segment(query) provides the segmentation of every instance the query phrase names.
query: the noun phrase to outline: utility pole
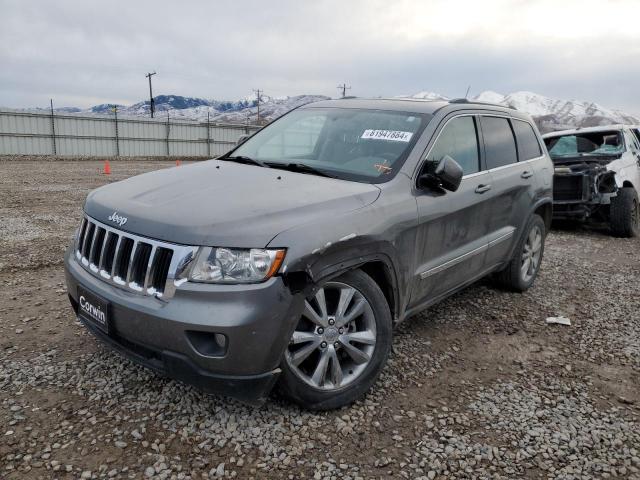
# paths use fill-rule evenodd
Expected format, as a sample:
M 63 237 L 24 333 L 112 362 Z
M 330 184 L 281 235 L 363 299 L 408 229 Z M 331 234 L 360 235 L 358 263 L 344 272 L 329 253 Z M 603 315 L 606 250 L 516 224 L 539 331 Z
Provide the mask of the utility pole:
M 351 86 L 347 86 L 346 83 L 344 83 L 339 85 L 338 84 L 337 88 L 342 91 L 342 97 L 343 99 L 346 95 L 346 90 L 350 90 L 351 88 Z
M 260 125 L 260 105 L 261 97 L 264 93 L 263 90 L 257 89 L 252 90 L 256 93 L 257 101 L 257 125 Z
M 157 73 L 155 71 L 146 74 L 145 77 L 147 77 L 149 82 L 150 100 L 150 108 L 151 118 L 153 118 L 155 109 L 153 96 L 152 93 L 152 82 L 151 77 Z

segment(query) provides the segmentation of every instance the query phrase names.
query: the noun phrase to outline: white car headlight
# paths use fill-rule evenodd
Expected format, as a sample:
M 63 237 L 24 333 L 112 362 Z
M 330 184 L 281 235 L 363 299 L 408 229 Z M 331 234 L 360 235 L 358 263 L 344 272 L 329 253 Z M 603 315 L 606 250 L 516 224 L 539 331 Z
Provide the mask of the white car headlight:
M 188 271 L 188 280 L 194 282 L 217 283 L 258 283 L 266 280 L 275 274 L 280 267 L 285 255 L 285 249 L 242 249 L 207 247 L 201 247 L 191 267 Z

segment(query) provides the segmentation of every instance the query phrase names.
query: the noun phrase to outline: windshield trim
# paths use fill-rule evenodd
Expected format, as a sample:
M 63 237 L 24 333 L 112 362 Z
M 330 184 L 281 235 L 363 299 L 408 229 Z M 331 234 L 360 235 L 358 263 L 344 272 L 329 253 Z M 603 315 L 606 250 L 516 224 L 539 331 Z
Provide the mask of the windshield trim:
M 421 118 L 422 123 L 411 139 L 405 151 L 398 157 L 394 163 L 394 168 L 387 174 L 374 177 L 322 167 L 310 166 L 319 170 L 325 171 L 337 180 L 353 181 L 358 183 L 379 184 L 386 183 L 392 180 L 401 170 L 407 159 L 414 149 L 416 144 L 424 132 L 427 126 L 433 118 L 433 114 L 421 112 L 415 112 L 399 111 L 390 109 L 374 108 L 363 108 L 332 106 L 315 107 L 308 105 L 304 105 L 291 110 L 260 129 L 253 134 L 242 143 L 219 158 L 224 159 L 230 156 L 234 156 L 234 152 L 254 136 L 294 112 L 300 111 L 317 110 L 344 110 L 368 112 L 377 112 L 401 115 L 406 116 L 415 116 Z M 265 163 L 276 163 L 275 159 L 265 161 Z M 301 160 L 294 163 L 304 163 Z M 308 174 L 304 172 L 294 172 L 297 173 Z M 290 162 L 281 162 L 285 165 Z

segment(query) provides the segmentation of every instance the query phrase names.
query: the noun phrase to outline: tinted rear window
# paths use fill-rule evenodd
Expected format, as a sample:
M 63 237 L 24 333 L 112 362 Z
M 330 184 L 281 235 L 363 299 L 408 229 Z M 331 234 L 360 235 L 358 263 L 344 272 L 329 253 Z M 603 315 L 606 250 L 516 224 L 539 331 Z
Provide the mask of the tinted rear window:
M 514 120 L 512 123 L 516 137 L 521 161 L 523 161 L 539 157 L 542 153 L 537 137 L 531 125 L 522 121 Z
M 518 162 L 517 161 L 517 153 L 515 141 L 508 119 L 497 117 L 488 117 L 481 117 L 485 148 L 487 168 L 490 169 Z

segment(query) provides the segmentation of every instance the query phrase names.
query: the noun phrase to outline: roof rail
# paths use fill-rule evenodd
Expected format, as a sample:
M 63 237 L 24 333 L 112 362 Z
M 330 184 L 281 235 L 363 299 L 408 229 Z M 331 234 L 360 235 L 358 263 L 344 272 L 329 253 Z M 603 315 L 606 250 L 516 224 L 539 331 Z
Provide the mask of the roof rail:
M 449 103 L 458 104 L 474 104 L 491 106 L 495 106 L 504 108 L 508 108 L 513 110 L 517 110 L 515 107 L 507 105 L 503 105 L 496 103 L 470 100 L 466 98 L 458 98 L 449 100 Z

